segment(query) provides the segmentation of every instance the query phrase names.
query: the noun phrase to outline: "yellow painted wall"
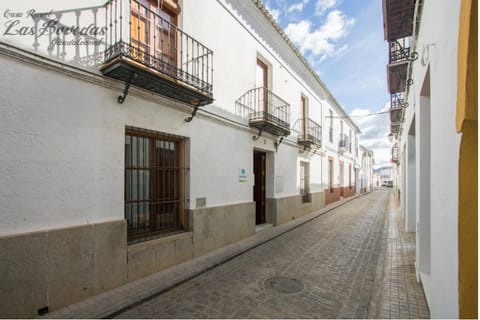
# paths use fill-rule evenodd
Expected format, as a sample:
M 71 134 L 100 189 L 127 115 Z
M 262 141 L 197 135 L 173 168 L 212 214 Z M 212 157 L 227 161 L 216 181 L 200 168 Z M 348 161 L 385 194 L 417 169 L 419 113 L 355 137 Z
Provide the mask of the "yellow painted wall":
M 478 318 L 478 231 L 477 227 L 478 219 L 478 183 L 477 179 L 478 165 L 478 75 L 478 50 L 477 46 L 478 38 L 477 24 L 478 20 L 478 7 L 477 0 L 462 0 L 460 19 L 459 43 L 458 48 L 458 82 L 456 123 L 457 131 L 462 133 L 459 158 L 459 201 L 458 224 L 458 237 L 459 255 L 458 259 L 459 273 L 459 318 Z

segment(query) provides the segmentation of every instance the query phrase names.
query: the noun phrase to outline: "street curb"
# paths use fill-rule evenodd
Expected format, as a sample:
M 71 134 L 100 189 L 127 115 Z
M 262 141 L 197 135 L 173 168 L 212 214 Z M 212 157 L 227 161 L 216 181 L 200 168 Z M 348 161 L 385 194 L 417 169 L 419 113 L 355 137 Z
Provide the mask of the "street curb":
M 53 312 L 40 317 L 44 319 L 53 318 L 112 318 L 130 309 L 169 291 L 209 271 L 226 263 L 231 260 L 304 225 L 309 222 L 361 197 L 368 195 L 375 191 L 371 191 L 347 198 L 316 211 L 290 222 L 263 230 L 247 238 L 169 268 L 141 279 L 134 281 Z

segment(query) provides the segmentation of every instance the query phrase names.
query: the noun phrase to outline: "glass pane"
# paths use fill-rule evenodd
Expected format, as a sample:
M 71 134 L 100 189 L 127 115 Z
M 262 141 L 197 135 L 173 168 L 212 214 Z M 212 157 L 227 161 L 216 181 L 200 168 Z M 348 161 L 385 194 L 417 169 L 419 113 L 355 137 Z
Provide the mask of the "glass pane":
M 138 138 L 134 136 L 132 136 L 132 167 L 137 167 L 138 164 L 137 159 L 138 150 L 137 145 Z
M 125 201 L 130 201 L 131 199 L 131 170 L 127 169 L 129 170 L 126 170 L 125 182 L 126 186 L 126 197 Z
M 131 195 L 130 199 L 133 200 L 138 200 L 138 170 L 132 170 L 132 174 L 131 189 Z
M 130 167 L 131 165 L 131 136 L 127 135 L 125 139 L 125 165 L 126 167 Z
M 150 168 L 150 139 L 146 139 L 145 142 L 145 166 L 146 168 Z
M 143 200 L 144 198 L 143 191 L 144 193 L 144 171 L 142 170 L 141 169 L 138 173 L 138 180 L 139 178 L 138 185 L 138 200 Z
M 138 138 L 138 167 L 143 167 L 144 165 L 144 154 L 145 150 L 144 149 L 144 144 L 145 138 Z
M 150 183 L 151 185 L 150 178 L 150 171 L 145 171 L 145 187 L 144 185 L 145 191 L 145 198 L 143 199 L 150 200 Z

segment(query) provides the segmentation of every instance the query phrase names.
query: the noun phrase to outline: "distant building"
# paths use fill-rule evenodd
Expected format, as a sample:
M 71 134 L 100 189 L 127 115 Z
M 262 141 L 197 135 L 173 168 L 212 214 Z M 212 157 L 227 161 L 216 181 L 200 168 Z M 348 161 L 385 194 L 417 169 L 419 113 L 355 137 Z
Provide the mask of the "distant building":
M 380 186 L 384 185 L 386 181 L 393 181 L 394 177 L 394 170 L 393 165 L 385 165 L 387 166 L 382 166 L 374 169 L 373 171 L 374 177 L 374 185 L 376 186 Z
M 360 146 L 360 176 L 359 180 L 360 182 L 357 188 L 357 192 L 368 192 L 373 191 L 374 181 L 374 172 L 373 168 L 374 162 L 374 155 L 373 151 L 369 150 L 362 146 Z

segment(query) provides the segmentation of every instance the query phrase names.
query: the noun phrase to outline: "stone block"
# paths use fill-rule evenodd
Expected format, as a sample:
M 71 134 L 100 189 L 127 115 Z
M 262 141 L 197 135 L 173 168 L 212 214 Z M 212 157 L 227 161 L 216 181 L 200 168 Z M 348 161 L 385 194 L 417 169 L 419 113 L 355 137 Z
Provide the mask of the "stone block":
M 245 203 L 225 206 L 196 209 L 192 210 L 194 236 L 193 234 L 194 256 L 198 256 L 222 247 L 228 244 L 239 240 L 251 235 L 255 232 L 254 202 Z
M 125 219 L 117 221 L 97 224 L 93 226 L 94 247 L 95 247 L 94 257 L 95 261 L 94 268 L 94 294 L 98 294 L 126 283 L 127 279 L 127 244 L 126 223 Z
M 151 271 L 151 273 L 157 272 L 164 269 L 168 268 L 176 263 L 175 254 L 175 242 L 177 241 L 172 240 L 172 241 L 160 243 L 152 247 L 154 256 L 154 261 L 153 268 Z
M 193 258 L 193 237 L 192 233 L 189 233 L 188 236 L 178 238 L 175 242 L 175 263 L 180 263 L 189 260 Z
M 148 242 L 144 242 L 146 243 L 142 243 L 131 245 L 128 248 L 127 254 L 128 258 L 128 281 L 132 281 L 146 276 L 152 273 L 154 269 L 155 263 L 155 248 L 151 246 Z
M 37 316 L 37 310 L 48 306 L 47 287 L 48 253 L 48 237 L 46 232 L 41 233 L 39 232 L 0 238 L 0 318 L 32 318 Z
M 91 225 L 50 231 L 48 233 L 48 256 L 49 260 L 48 277 L 48 285 L 49 307 L 53 310 L 87 298 L 94 293 L 93 285 L 94 253 L 93 228 Z

